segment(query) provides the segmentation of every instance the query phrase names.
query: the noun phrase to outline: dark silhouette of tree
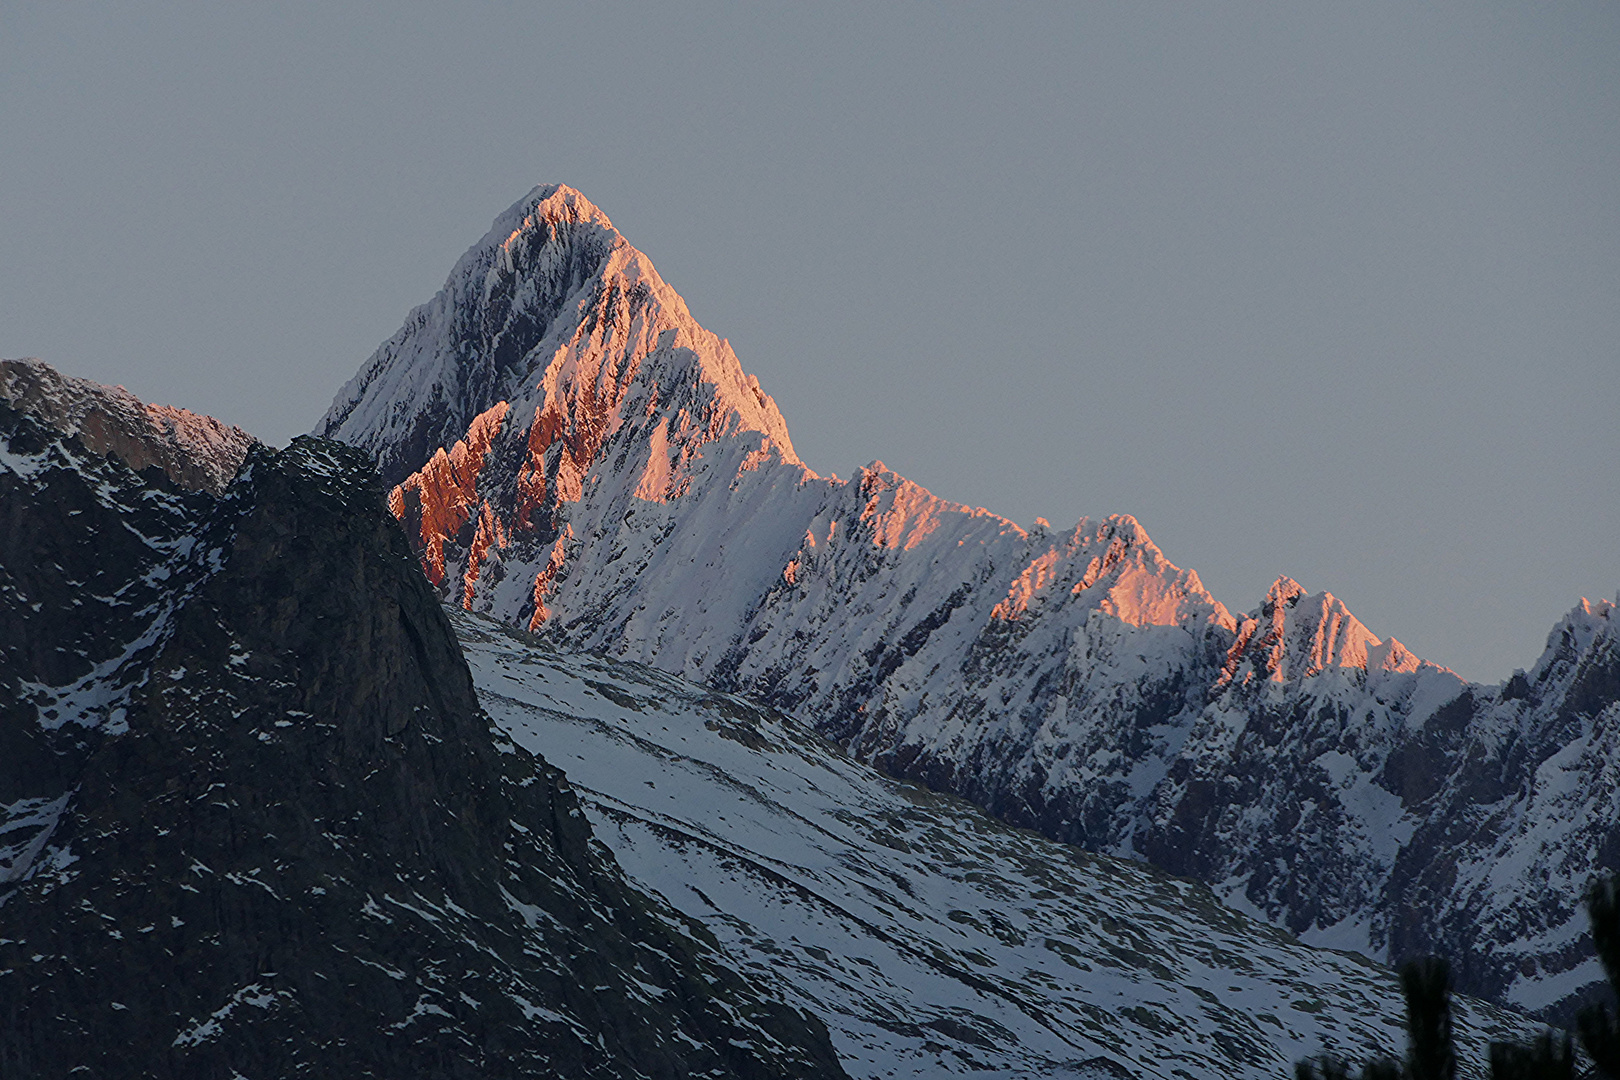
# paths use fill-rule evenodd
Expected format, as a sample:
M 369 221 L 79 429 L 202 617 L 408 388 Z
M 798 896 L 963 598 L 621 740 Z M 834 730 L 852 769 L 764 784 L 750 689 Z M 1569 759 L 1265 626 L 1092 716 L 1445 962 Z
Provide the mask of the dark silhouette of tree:
M 1409 1049 L 1405 1065 L 1388 1058 L 1373 1059 L 1366 1064 L 1359 1075 L 1360 1080 L 1454 1080 L 1456 1068 L 1451 1018 L 1451 978 L 1448 964 L 1441 959 L 1430 957 L 1407 962 L 1400 973 L 1405 1000 Z M 1295 1080 L 1351 1080 L 1350 1067 L 1345 1063 L 1326 1055 L 1298 1062 L 1295 1068 Z
M 1353 1080 L 1348 1065 L 1327 1055 L 1316 1059 L 1296 1062 L 1295 1073 L 1296 1080 Z M 1359 1076 L 1359 1080 L 1401 1080 L 1402 1070 L 1393 1059 L 1376 1059 L 1366 1064 Z
M 1295 1080 L 1350 1080 L 1348 1065 L 1327 1056 L 1316 1059 L 1307 1059 L 1296 1062 L 1295 1069 Z
M 1451 1013 L 1451 978 L 1448 964 L 1439 958 L 1429 957 L 1408 962 L 1401 971 L 1409 1045 L 1404 1065 L 1389 1059 L 1376 1059 L 1364 1065 L 1358 1080 L 1455 1080 L 1457 1067 Z M 1570 1036 L 1548 1030 L 1530 1044 L 1493 1043 L 1490 1049 L 1491 1080 L 1575 1080 L 1577 1062 Z M 1620 999 L 1620 875 L 1609 874 L 1596 880 L 1586 896 L 1592 937 L 1613 993 Z M 1620 1080 L 1620 1013 L 1603 1002 L 1581 1009 L 1577 1021 L 1582 1046 L 1595 1065 L 1595 1075 L 1606 1080 Z M 1296 1063 L 1295 1080 L 1353 1080 L 1349 1065 L 1326 1055 Z
M 1609 875 L 1595 881 L 1588 893 L 1587 902 L 1593 940 L 1613 992 L 1620 997 L 1620 877 Z M 1577 1024 L 1583 1047 L 1593 1061 L 1599 1075 L 1614 1080 L 1620 1080 L 1620 1017 L 1603 1002 L 1584 1008 L 1578 1015 Z
M 1456 1069 L 1451 1012 L 1452 981 L 1448 962 L 1438 957 L 1426 957 L 1408 962 L 1401 970 L 1401 980 L 1406 1003 L 1409 1046 L 1406 1072 L 1410 1080 L 1455 1080 Z
M 1493 1043 L 1490 1048 L 1490 1067 L 1492 1080 L 1574 1080 L 1576 1061 L 1569 1035 L 1557 1036 L 1550 1030 L 1541 1035 L 1535 1042 L 1527 1045 L 1500 1043 Z

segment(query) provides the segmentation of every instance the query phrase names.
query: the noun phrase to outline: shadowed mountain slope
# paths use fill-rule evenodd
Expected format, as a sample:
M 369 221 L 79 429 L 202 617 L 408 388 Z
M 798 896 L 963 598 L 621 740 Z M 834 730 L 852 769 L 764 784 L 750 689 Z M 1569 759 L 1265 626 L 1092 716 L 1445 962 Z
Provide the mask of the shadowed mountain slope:
M 452 619 L 486 709 L 519 750 L 542 749 L 566 767 L 595 830 L 638 886 L 658 893 L 711 929 L 740 972 L 826 1020 L 846 1069 L 857 1077 L 1224 1077 L 1272 1080 L 1325 1047 L 1354 1060 L 1389 1051 L 1403 1043 L 1401 998 L 1393 973 L 1361 957 L 1308 948 L 1280 929 L 1231 911 L 1201 885 L 1131 861 L 1090 854 L 999 822 L 965 801 L 884 776 L 783 714 L 640 665 L 553 651 L 487 617 L 457 612 Z M 1466 1076 L 1481 1074 L 1488 1040 L 1524 1040 L 1534 1026 L 1493 1006 L 1460 1004 L 1459 1048 Z
M 281 452 L 255 447 L 222 497 L 177 489 L 159 469 L 137 473 L 56 424 L 0 404 L 0 506 L 6 508 L 4 710 L 0 717 L 0 1069 L 5 1076 L 391 1076 L 814 1077 L 842 1075 L 823 1028 L 731 975 L 705 931 L 631 887 L 598 844 L 561 772 L 496 740 L 443 611 L 416 566 L 366 456 L 341 444 L 303 438 Z

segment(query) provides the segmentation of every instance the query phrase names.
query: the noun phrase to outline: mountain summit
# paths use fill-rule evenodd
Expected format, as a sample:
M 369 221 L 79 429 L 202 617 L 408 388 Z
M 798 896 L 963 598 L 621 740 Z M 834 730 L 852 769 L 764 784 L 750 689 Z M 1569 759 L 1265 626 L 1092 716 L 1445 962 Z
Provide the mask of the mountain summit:
M 987 511 L 945 501 L 875 462 L 847 480 L 819 476 L 798 460 L 776 405 L 597 208 L 569 187 L 543 187 L 521 200 L 458 263 L 444 289 L 374 355 L 338 396 L 319 431 L 369 450 L 394 486 L 388 499 L 440 596 L 575 648 L 601 651 L 749 695 L 796 715 L 884 770 L 965 796 L 1007 820 L 1096 851 L 1133 855 L 1208 882 L 1227 900 L 1316 942 L 1397 957 L 1431 949 L 1451 954 L 1468 990 L 1534 1008 L 1550 1007 L 1602 977 L 1572 946 L 1583 925 L 1571 901 L 1620 838 L 1620 794 L 1602 753 L 1620 725 L 1620 635 L 1610 606 L 1578 608 L 1534 670 L 1496 687 L 1472 685 L 1368 630 L 1335 598 L 1281 578 L 1253 611 L 1236 616 L 1169 560 L 1130 516 L 1027 529 Z M 1495 865 L 1537 866 L 1533 881 L 1492 877 Z M 1590 818 L 1556 817 L 1573 797 Z
M 782 460 L 796 462 L 784 419 L 755 379 L 743 372 L 728 343 L 696 324 L 681 299 L 595 205 L 571 187 L 539 186 L 497 218 L 488 233 L 462 257 L 437 297 L 412 312 L 405 324 L 339 393 L 318 432 L 365 448 L 377 458 L 385 479 L 396 484 L 472 431 L 482 417 L 484 429 L 499 425 L 510 408 L 515 426 L 531 433 L 524 462 L 534 485 L 555 487 L 558 498 L 575 498 L 579 478 L 610 436 L 628 420 L 650 435 L 654 427 L 684 413 L 688 422 L 714 426 L 713 434 L 753 432 Z M 554 445 L 560 447 L 547 472 L 543 459 Z M 638 422 L 627 409 L 644 407 Z

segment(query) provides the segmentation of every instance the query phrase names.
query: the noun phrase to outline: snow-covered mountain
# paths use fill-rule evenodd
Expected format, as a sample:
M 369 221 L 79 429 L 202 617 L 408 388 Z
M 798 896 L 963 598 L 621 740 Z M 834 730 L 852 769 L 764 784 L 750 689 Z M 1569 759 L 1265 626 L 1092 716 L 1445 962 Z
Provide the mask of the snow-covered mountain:
M 957 1075 L 1270 1077 L 1323 1047 L 1359 1059 L 1401 1042 L 1400 1001 L 1389 972 L 1360 957 L 1317 950 L 1220 904 L 1205 886 L 1005 826 L 967 802 L 884 776 L 782 714 L 639 665 L 553 652 L 522 631 L 436 603 L 363 452 L 308 437 L 279 452 L 250 442 L 222 489 L 185 487 L 150 462 L 169 445 L 162 430 L 137 431 L 105 453 L 52 399 L 0 401 L 0 781 L 0 1073 L 140 1077 L 350 1075 L 817 1078 Z M 1525 1039 L 1532 1026 L 1501 1009 L 1463 1001 L 1458 1022 L 1466 1075 L 1478 1075 L 1487 1039 Z M 103 404 L 122 395 L 32 366 L 33 384 Z
M 542 752 L 566 770 L 593 827 L 635 883 L 664 897 L 713 932 L 738 972 L 827 1023 L 845 1069 L 854 1077 L 1225 1077 L 1273 1080 L 1325 1047 L 1352 1061 L 1398 1052 L 1405 1042 L 1400 995 L 1393 974 L 1359 956 L 1309 948 L 1275 927 L 1231 911 L 1204 886 L 1133 862 L 1095 855 L 998 822 L 967 802 L 886 777 L 782 714 L 645 667 L 583 654 L 559 654 L 489 618 L 460 612 L 452 618 L 484 705 L 516 751 Z M 1458 1052 L 1465 1075 L 1482 1075 L 1488 1040 L 1524 1041 L 1534 1025 L 1474 1001 L 1459 1006 Z
M 875 463 L 848 480 L 819 476 L 796 458 L 781 414 L 723 341 L 699 326 L 649 263 L 580 192 L 544 186 L 514 205 L 459 262 L 439 296 L 416 311 L 338 395 L 318 431 L 369 450 L 395 487 L 389 498 L 434 584 L 447 598 L 575 649 L 595 649 L 755 697 L 803 719 L 886 771 L 962 795 L 1007 820 L 1095 851 L 1134 855 L 1207 882 L 1224 898 L 1312 940 L 1394 957 L 1437 948 L 1451 956 L 1470 990 L 1533 1008 L 1553 1008 L 1599 976 L 1577 945 L 1585 930 L 1575 902 L 1585 878 L 1620 854 L 1613 743 L 1620 718 L 1620 622 L 1611 603 L 1582 604 L 1553 631 L 1546 654 L 1528 671 L 1494 687 L 1471 685 L 1364 628 L 1335 598 L 1281 578 L 1249 615 L 1230 613 L 1126 516 L 1027 529 L 987 511 L 947 502 Z

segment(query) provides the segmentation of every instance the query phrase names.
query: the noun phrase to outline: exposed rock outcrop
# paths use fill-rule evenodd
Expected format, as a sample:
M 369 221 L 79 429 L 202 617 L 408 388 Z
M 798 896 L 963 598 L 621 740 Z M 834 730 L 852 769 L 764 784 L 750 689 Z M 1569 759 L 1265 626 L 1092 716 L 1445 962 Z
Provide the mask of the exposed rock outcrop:
M 88 380 L 64 376 L 38 359 L 0 361 L 0 398 L 63 434 L 76 437 L 93 454 L 113 454 L 137 472 L 156 465 L 180 488 L 221 494 L 234 477 L 255 439 L 240 429 L 185 409 L 144 403 L 121 387 L 107 387 Z
M 141 474 L 15 409 L 0 406 L 7 442 L 1 479 L 8 522 L 3 625 L 32 612 L 42 644 L 7 639 L 2 677 L 20 691 L 0 717 L 0 842 L 13 841 L 0 878 L 0 1072 L 7 1076 L 199 1077 L 324 1075 L 817 1077 L 842 1074 L 821 1024 L 762 996 L 725 969 L 703 931 L 629 886 L 591 832 L 561 772 L 493 734 L 445 615 L 414 561 L 366 456 L 340 444 L 305 438 L 279 452 L 256 446 L 223 498 L 181 491 L 157 470 Z M 107 608 L 100 637 L 77 626 L 61 605 L 93 596 Z M 27 747 L 30 767 L 13 766 L 12 745 Z

